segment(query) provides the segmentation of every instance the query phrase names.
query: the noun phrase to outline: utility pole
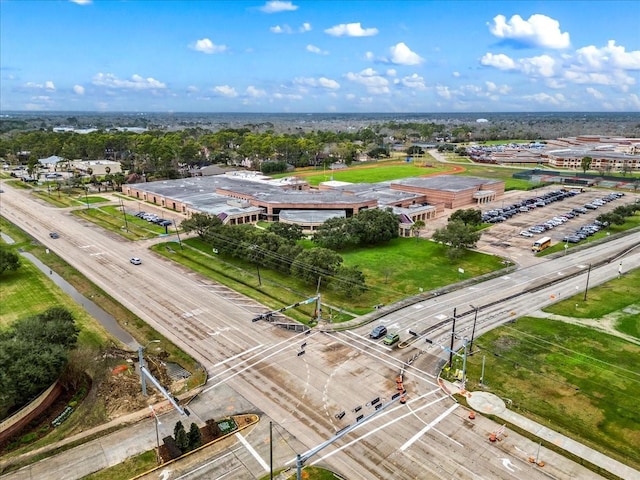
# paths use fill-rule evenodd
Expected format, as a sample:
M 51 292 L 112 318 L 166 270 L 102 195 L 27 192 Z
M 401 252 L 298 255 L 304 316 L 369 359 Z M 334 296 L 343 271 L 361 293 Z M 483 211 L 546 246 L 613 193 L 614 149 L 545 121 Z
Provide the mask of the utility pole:
M 270 448 L 270 480 L 273 480 L 273 428 L 272 430 L 273 425 L 272 421 L 270 421 L 269 426 L 269 434 L 270 442 L 269 440 Z
M 453 357 L 453 353 L 455 334 L 456 313 L 456 308 L 454 308 L 453 317 L 453 321 L 451 339 L 451 343 L 449 351 L 450 351 L 449 366 L 450 369 L 452 366 Z
M 589 264 L 589 266 L 587 274 L 586 284 L 585 288 L 583 301 L 585 301 L 587 300 L 587 296 L 589 281 L 592 264 Z
M 474 321 L 472 330 L 472 334 L 470 344 L 469 350 L 470 354 L 473 354 L 473 343 L 475 332 L 478 313 L 479 308 L 472 305 L 471 306 L 476 309 L 475 310 Z

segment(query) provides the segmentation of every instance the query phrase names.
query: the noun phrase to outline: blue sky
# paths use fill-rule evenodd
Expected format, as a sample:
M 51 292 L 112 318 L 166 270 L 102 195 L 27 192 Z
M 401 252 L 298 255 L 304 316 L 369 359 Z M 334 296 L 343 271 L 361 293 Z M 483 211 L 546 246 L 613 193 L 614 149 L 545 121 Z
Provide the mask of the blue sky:
M 292 1 L 16 0 L 0 0 L 0 107 L 1 111 L 210 112 L 433 112 L 640 111 L 640 1 L 436 1 Z

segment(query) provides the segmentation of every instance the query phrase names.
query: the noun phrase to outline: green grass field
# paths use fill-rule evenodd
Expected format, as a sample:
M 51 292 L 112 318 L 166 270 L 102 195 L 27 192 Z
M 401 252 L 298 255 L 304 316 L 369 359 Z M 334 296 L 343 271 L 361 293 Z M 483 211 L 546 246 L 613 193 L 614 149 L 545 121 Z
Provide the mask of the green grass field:
M 374 248 L 364 248 L 340 253 L 346 266 L 358 266 L 363 272 L 370 290 L 356 299 L 346 300 L 333 292 L 321 289 L 323 302 L 346 312 L 342 317 L 335 311 L 334 321 L 348 320 L 352 317 L 347 313 L 363 314 L 371 311 L 374 305 L 392 303 L 408 296 L 415 295 L 503 268 L 502 258 L 468 251 L 457 263 L 451 263 L 444 254 L 444 246 L 422 239 L 397 238 L 385 245 Z M 191 247 L 180 250 L 178 243 L 169 243 L 152 247 L 156 252 L 233 288 L 275 309 L 315 295 L 315 285 L 304 284 L 288 275 L 260 268 L 262 285 L 258 285 L 257 271 L 255 266 L 239 260 L 221 257 L 211 252 L 211 247 L 194 238 L 182 243 Z M 311 306 L 300 316 L 290 310 L 290 315 L 294 318 L 306 321 L 312 312 Z M 460 267 L 465 273 L 459 273 Z
M 482 359 L 486 360 L 484 382 L 488 390 L 513 402 L 513 409 L 534 419 L 543 425 L 563 433 L 636 468 L 640 467 L 640 451 L 635 446 L 640 445 L 640 422 L 637 415 L 637 399 L 640 395 L 640 346 L 590 328 L 547 319 L 539 319 L 524 317 L 512 324 L 489 332 L 473 342 L 475 354 L 467 360 L 468 381 L 466 385 L 477 387 L 480 378 Z
M 479 385 L 482 360 L 486 360 L 484 382 L 490 392 L 513 401 L 514 408 L 541 423 L 579 440 L 600 451 L 636 468 L 640 467 L 640 451 L 633 446 L 640 444 L 640 422 L 635 412 L 636 400 L 640 395 L 640 346 L 623 339 L 592 328 L 558 320 L 524 317 L 511 324 L 485 334 L 474 342 L 474 355 L 467 360 L 468 385 Z M 614 327 L 624 333 L 640 339 L 640 269 L 636 269 L 588 291 L 587 301 L 583 302 L 583 293 L 545 308 L 545 312 L 580 319 L 603 319 L 614 314 L 616 320 Z

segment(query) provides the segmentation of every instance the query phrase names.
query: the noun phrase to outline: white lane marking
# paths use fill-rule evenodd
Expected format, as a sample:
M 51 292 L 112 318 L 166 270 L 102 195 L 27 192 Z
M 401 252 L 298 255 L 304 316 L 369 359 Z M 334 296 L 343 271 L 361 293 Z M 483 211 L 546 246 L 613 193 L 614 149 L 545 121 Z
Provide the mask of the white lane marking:
M 410 439 L 406 443 L 400 447 L 400 451 L 404 451 L 409 447 L 425 433 L 441 421 L 447 416 L 453 412 L 460 404 L 455 404 L 452 406 L 418 432 Z
M 276 355 L 283 353 L 286 350 L 280 346 L 282 345 L 289 344 L 287 348 L 296 348 L 291 342 L 291 339 L 288 339 L 271 346 L 263 352 L 254 355 L 248 359 L 243 360 L 239 363 L 229 368 L 222 372 L 211 377 L 207 381 L 207 383 L 220 377 L 230 371 L 237 366 L 241 365 L 272 349 L 276 349 L 276 351 L 264 357 L 259 359 L 254 363 L 247 366 L 239 370 L 215 384 L 203 390 L 201 393 L 205 393 L 215 388 L 223 383 L 266 360 Z M 297 336 L 305 335 L 306 334 L 301 334 Z
M 227 453 L 222 455 L 188 472 L 181 476 L 176 478 L 175 480 L 180 480 L 184 478 L 188 477 L 202 469 L 207 467 L 223 459 L 228 456 L 233 455 L 241 448 L 236 448 Z
M 233 360 L 254 350 L 262 347 L 263 345 L 264 344 L 259 344 L 247 350 L 246 350 L 215 364 L 214 367 L 216 367 L 220 366 L 229 361 Z M 219 332 L 210 332 L 210 335 L 215 335 L 219 334 Z
M 506 458 L 502 458 L 502 463 L 505 468 L 509 471 L 511 472 L 515 472 L 515 470 L 520 470 L 520 468 L 516 467 L 511 461 L 510 459 Z
M 357 438 L 350 442 L 321 457 L 310 465 L 314 465 L 319 462 L 323 461 L 346 448 L 347 448 L 358 442 L 379 431 L 384 429 L 408 416 L 412 415 L 416 412 L 429 407 L 441 401 L 450 398 L 448 397 L 442 397 L 402 415 L 398 418 L 390 421 Z M 433 393 L 437 393 L 437 389 L 413 400 L 413 402 L 420 400 Z M 399 405 L 383 415 L 387 415 L 398 409 L 404 408 L 404 405 Z M 370 422 L 365 422 L 355 427 L 353 431 L 357 430 L 363 425 Z M 296 459 L 292 459 L 284 465 L 287 465 L 296 462 Z
M 240 433 L 236 433 L 235 435 L 239 440 L 264 469 L 266 472 L 270 472 L 270 467 L 259 455 L 255 450 L 249 443 Z

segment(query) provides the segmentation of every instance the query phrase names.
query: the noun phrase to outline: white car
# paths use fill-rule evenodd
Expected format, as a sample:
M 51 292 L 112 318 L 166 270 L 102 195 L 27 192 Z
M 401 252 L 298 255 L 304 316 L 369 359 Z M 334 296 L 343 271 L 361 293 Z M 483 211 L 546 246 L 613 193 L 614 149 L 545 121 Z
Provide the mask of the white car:
M 136 257 L 132 257 L 130 260 L 130 264 L 131 263 L 134 265 L 140 265 L 142 263 L 140 258 Z
M 520 235 L 524 237 L 533 237 L 533 233 L 530 232 L 526 230 L 524 230 L 520 232 Z

